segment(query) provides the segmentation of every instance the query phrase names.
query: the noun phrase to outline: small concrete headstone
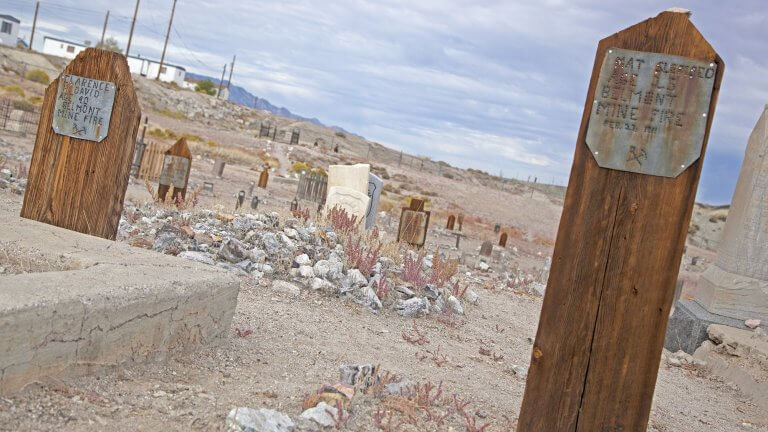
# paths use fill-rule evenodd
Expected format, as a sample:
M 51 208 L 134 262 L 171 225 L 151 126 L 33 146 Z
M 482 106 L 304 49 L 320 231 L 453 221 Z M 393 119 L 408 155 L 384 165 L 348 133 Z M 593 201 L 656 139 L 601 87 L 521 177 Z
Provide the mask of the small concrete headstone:
M 251 201 L 251 209 L 252 209 L 256 210 L 258 207 L 260 201 L 258 197 L 259 196 L 253 196 L 252 200 Z
M 494 227 L 494 233 L 499 233 L 501 229 L 501 225 L 500 224 L 496 224 Z

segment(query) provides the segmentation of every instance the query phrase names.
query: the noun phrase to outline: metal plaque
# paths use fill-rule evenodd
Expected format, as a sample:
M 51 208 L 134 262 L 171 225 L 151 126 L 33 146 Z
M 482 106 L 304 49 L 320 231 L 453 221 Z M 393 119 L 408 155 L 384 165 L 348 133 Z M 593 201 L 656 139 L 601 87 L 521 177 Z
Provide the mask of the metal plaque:
M 54 131 L 59 134 L 81 139 L 100 142 L 108 135 L 109 127 L 116 89 L 115 83 L 73 75 L 63 74 L 59 79 L 52 124 Z
M 172 186 L 178 189 L 182 189 L 186 187 L 186 181 L 189 169 L 190 161 L 185 157 L 170 155 L 165 155 L 164 159 L 162 172 L 158 181 L 159 184 L 163 185 Z
M 717 67 L 715 63 L 671 55 L 612 48 L 606 52 L 600 72 L 590 115 L 586 138 L 587 144 L 600 167 L 644 174 L 668 177 L 676 177 L 700 157 Z

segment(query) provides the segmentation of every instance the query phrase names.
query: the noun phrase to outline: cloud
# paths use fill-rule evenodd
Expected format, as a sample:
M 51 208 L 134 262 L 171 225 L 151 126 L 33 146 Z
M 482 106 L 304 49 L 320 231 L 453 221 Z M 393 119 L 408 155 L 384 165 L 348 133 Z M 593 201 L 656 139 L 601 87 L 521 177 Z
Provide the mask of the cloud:
M 186 0 L 178 2 L 166 60 L 218 78 L 222 65 L 238 54 L 233 81 L 260 96 L 303 115 L 314 116 L 392 147 L 490 171 L 518 172 L 564 180 L 568 176 L 598 40 L 652 16 L 669 7 L 665 0 L 639 2 L 617 1 L 607 8 L 603 0 L 544 0 L 536 2 L 501 0 L 367 0 L 256 2 Z M 713 157 L 724 163 L 705 163 L 700 198 L 710 201 L 727 202 L 738 175 L 738 161 L 755 121 L 768 99 L 768 62 L 762 55 L 768 35 L 768 17 L 762 0 L 744 0 L 730 5 L 726 14 L 720 4 L 690 0 L 679 0 L 678 5 L 694 10 L 692 20 L 724 58 L 727 66 L 710 140 L 708 160 Z M 106 9 L 113 10 L 108 33 L 125 45 L 134 2 L 52 0 L 41 3 L 41 29 L 78 40 L 98 38 Z M 170 10 L 171 0 L 142 0 L 131 53 L 159 58 Z M 29 4 L 11 0 L 11 7 L 18 4 L 26 22 L 31 18 Z

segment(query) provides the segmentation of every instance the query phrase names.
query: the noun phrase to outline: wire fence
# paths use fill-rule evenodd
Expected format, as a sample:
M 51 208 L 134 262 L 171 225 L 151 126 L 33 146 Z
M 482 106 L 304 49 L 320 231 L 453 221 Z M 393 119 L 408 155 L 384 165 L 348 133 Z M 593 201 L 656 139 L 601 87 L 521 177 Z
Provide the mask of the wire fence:
M 0 98 L 0 129 L 26 134 L 32 134 L 36 133 L 39 121 L 40 113 L 39 108 L 20 101 L 16 101 L 5 98 Z

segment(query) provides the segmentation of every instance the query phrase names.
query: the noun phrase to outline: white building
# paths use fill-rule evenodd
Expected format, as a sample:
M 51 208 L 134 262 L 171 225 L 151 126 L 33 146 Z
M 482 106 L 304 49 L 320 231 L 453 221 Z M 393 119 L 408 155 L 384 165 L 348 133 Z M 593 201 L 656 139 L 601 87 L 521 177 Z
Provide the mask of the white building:
M 158 68 L 160 68 L 160 80 L 166 82 L 174 82 L 181 87 L 183 87 L 186 73 L 185 68 L 164 62 L 161 69 L 158 61 L 140 57 L 129 56 L 127 59 L 129 67 L 132 73 L 139 74 L 146 77 L 152 78 L 156 78 L 158 73 Z
M 131 73 L 150 78 L 156 78 L 158 73 L 158 69 L 160 69 L 160 80 L 166 82 L 174 82 L 180 86 L 184 86 L 184 81 L 186 73 L 185 68 L 180 66 L 171 64 L 164 62 L 161 69 L 158 61 L 140 57 L 130 56 L 126 59 Z M 87 48 L 85 45 L 48 36 L 44 36 L 43 53 L 53 55 L 70 59 L 74 59 L 79 53 Z
M 17 44 L 19 27 L 20 27 L 20 21 L 15 17 L 8 15 L 0 15 L 0 44 L 16 47 Z
M 65 58 L 70 59 L 74 59 L 77 55 L 88 47 L 84 45 L 77 43 L 55 38 L 46 35 L 43 39 L 43 53 Z

